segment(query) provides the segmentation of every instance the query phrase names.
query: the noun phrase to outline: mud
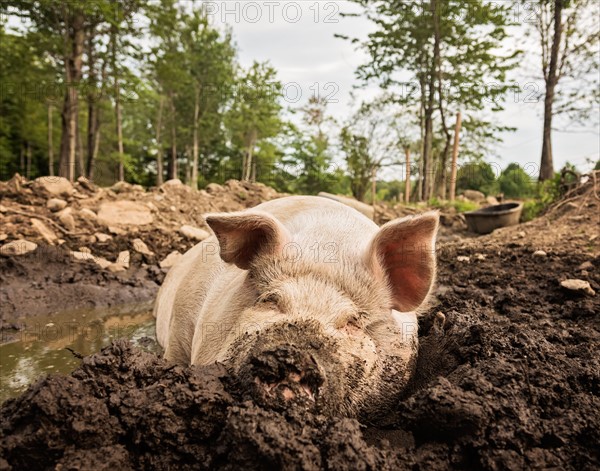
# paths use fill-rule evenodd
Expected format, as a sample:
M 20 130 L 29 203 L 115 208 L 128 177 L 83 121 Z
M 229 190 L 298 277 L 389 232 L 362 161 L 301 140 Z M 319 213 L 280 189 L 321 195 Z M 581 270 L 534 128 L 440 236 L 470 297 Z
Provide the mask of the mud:
M 33 385 L 25 394 L 2 405 L 0 428 L 0 469 L 395 469 L 429 470 L 448 469 L 564 469 L 591 470 L 600 468 L 600 297 L 565 291 L 559 281 L 569 278 L 585 278 L 594 290 L 600 291 L 600 261 L 583 243 L 564 252 L 556 248 L 544 258 L 534 257 L 532 247 L 485 239 L 486 245 L 452 244 L 439 250 L 440 274 L 435 303 L 421 321 L 417 375 L 394 407 L 362 421 L 311 413 L 299 405 L 280 412 L 253 402 L 245 389 L 220 366 L 186 368 L 168 364 L 154 354 L 135 349 L 121 340 L 98 354 L 83 359 L 81 367 L 69 376 L 50 376 Z M 591 261 L 592 269 L 580 270 L 580 263 Z

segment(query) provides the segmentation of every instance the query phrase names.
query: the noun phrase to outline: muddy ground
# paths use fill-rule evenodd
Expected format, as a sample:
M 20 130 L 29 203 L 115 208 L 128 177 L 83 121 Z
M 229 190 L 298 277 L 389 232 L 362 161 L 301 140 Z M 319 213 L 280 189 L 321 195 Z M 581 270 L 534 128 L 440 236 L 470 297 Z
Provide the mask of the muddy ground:
M 398 399 L 396 407 L 361 423 L 353 419 L 316 415 L 294 408 L 282 414 L 258 407 L 220 366 L 187 368 L 168 364 L 152 353 L 141 351 L 122 341 L 82 361 L 81 367 L 69 376 L 49 376 L 31 387 L 23 396 L 3 404 L 0 431 L 0 469 L 346 469 L 350 470 L 525 469 L 599 469 L 600 461 L 600 297 L 564 290 L 559 281 L 569 278 L 586 278 L 594 290 L 600 291 L 600 260 L 588 239 L 555 245 L 544 257 L 533 254 L 539 247 L 515 228 L 514 233 L 483 238 L 481 243 L 450 243 L 439 249 L 439 277 L 435 304 L 421 320 L 418 374 L 404 396 Z M 442 332 L 434 327 L 432 320 L 439 311 L 447 318 Z

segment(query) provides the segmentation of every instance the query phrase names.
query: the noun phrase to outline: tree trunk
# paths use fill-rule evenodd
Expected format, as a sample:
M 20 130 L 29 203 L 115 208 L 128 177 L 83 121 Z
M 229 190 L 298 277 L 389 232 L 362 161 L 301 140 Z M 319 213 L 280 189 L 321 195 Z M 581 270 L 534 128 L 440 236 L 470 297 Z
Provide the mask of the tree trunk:
M 170 170 L 171 172 L 169 178 L 172 179 L 178 179 L 177 150 L 177 142 L 176 119 L 176 109 L 172 92 L 171 91 L 170 98 L 170 105 L 172 117 L 171 124 L 171 157 Z
M 405 203 L 409 203 L 410 201 L 411 184 L 410 179 L 411 174 L 410 163 L 410 147 L 406 146 L 404 150 L 405 150 L 406 175 L 405 178 L 405 186 L 404 199 Z
M 53 107 L 50 102 L 48 105 L 48 170 L 50 176 L 54 176 L 54 163 L 53 140 Z
M 78 119 L 76 124 L 77 136 L 76 152 L 77 164 L 77 176 L 85 176 L 86 172 L 86 168 L 84 160 L 82 140 L 79 124 L 79 120 Z
M 425 92 L 426 88 L 425 79 L 423 72 L 420 76 L 420 87 L 421 93 L 419 114 L 420 136 L 421 142 L 420 157 L 418 164 L 418 176 L 416 201 L 422 201 L 423 193 L 424 156 L 425 154 L 425 123 L 424 112 L 426 105 L 426 99 Z
M 87 154 L 86 176 L 89 177 L 90 169 L 90 163 L 93 159 L 95 144 L 94 140 L 96 135 L 95 127 L 97 122 L 96 117 L 97 104 L 95 95 L 93 90 L 95 89 L 97 84 L 96 77 L 94 47 L 92 34 L 90 33 L 87 44 L 88 44 L 87 55 L 88 55 L 89 83 L 89 88 L 87 96 L 88 107 L 87 138 L 86 146 Z
M 66 90 L 62 113 L 62 138 L 59 174 L 73 181 L 75 173 L 77 134 L 78 104 L 79 98 L 78 87 L 82 74 L 82 62 L 84 41 L 85 37 L 83 12 L 76 10 L 69 16 L 66 5 L 63 10 L 66 25 L 65 40 L 65 64 Z
M 242 180 L 247 181 L 251 180 L 251 173 L 253 162 L 253 153 L 254 147 L 256 143 L 256 138 L 257 138 L 255 129 L 250 134 L 246 152 L 245 166 Z
M 185 167 L 185 179 L 186 185 L 191 186 L 191 175 L 192 171 L 191 166 L 192 165 L 189 158 L 190 154 L 190 146 L 186 144 L 185 151 L 186 164 Z
M 198 134 L 199 130 L 200 102 L 200 86 L 197 86 L 195 96 L 194 118 L 193 131 L 193 153 L 191 177 L 191 186 L 194 190 L 198 188 L 198 174 L 199 152 L 199 138 Z
M 438 93 L 438 108 L 440 113 L 441 123 L 445 138 L 444 148 L 439 163 L 439 169 L 438 194 L 442 200 L 446 198 L 448 158 L 451 140 L 451 134 L 447 126 L 445 117 L 444 106 L 443 88 L 441 64 L 441 44 L 442 40 L 440 24 L 440 3 L 434 3 L 435 9 L 433 13 L 434 25 L 434 60 Z
M 432 170 L 431 164 L 433 129 L 433 109 L 425 109 L 425 130 L 424 143 L 422 188 L 423 192 L 421 199 L 427 201 L 430 195 L 430 182 Z
M 115 100 L 116 122 L 117 139 L 118 143 L 119 173 L 119 181 L 124 181 L 124 149 L 123 145 L 122 124 L 122 115 L 120 95 L 120 87 L 119 82 L 117 77 L 115 75 Z
M 122 128 L 122 117 L 121 104 L 120 89 L 119 74 L 117 68 L 117 42 L 118 38 L 116 28 L 114 26 L 111 31 L 112 53 L 112 66 L 114 78 L 115 108 L 118 155 L 118 181 L 124 181 L 124 154 Z
M 157 175 L 156 182 L 157 186 L 163 185 L 163 158 L 161 142 L 162 118 L 163 114 L 164 104 L 164 98 L 161 94 L 157 119 L 156 134 L 157 156 Z
M 377 183 L 376 176 L 377 170 L 374 166 L 372 169 L 371 176 L 371 194 L 372 192 L 371 199 L 371 204 L 374 206 L 376 202 L 376 181 Z
M 459 144 L 461 127 L 462 121 L 460 112 L 458 112 L 456 117 L 456 121 L 454 137 L 454 141 L 452 158 L 451 169 L 451 174 L 449 192 L 449 197 L 450 201 L 454 201 L 455 199 L 456 184 L 457 172 L 457 160 L 459 149 Z
M 27 179 L 31 179 L 31 170 L 32 152 L 31 145 L 29 141 L 27 141 L 26 146 L 26 171 L 25 175 Z
M 562 19 L 562 12 L 564 5 L 564 0 L 555 0 L 554 5 L 554 17 L 553 21 L 554 31 L 549 64 L 548 72 L 545 77 L 546 89 L 544 104 L 544 114 L 543 137 L 539 179 L 541 181 L 552 179 L 554 174 L 552 146 L 551 138 L 553 111 L 553 105 L 555 90 L 559 78 L 557 73 L 558 67 L 558 59 L 563 28 Z
M 100 143 L 101 115 L 101 109 L 96 102 L 94 109 L 94 121 L 92 125 L 93 131 L 92 140 L 93 146 L 90 150 L 89 133 L 88 136 L 88 153 L 91 149 L 91 154 L 88 154 L 87 169 L 86 175 L 89 180 L 93 180 L 95 173 L 95 164 L 98 155 Z M 107 70 L 107 59 L 103 60 L 101 76 L 102 84 L 98 100 L 105 95 L 104 94 L 108 77 Z M 88 133 L 90 123 L 88 119 Z
M 25 175 L 26 171 L 25 166 L 25 147 L 21 141 L 20 150 L 20 173 L 21 175 Z

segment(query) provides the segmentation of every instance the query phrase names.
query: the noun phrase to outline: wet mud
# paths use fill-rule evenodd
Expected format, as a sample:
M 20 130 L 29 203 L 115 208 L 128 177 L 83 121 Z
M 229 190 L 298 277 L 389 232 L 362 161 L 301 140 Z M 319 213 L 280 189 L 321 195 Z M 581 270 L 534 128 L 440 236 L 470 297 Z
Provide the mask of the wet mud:
M 0 416 L 0 469 L 346 469 L 350 470 L 527 469 L 599 469 L 600 459 L 600 297 L 564 290 L 559 281 L 570 278 L 586 278 L 594 290 L 600 291 L 600 259 L 584 252 L 553 252 L 543 258 L 533 257 L 533 250 L 524 246 L 488 244 L 483 249 L 451 244 L 440 249 L 437 300 L 420 321 L 420 349 L 416 375 L 393 407 L 360 420 L 310 412 L 300 405 L 277 411 L 255 403 L 245 388 L 221 366 L 199 367 L 175 366 L 122 340 L 95 355 L 83 358 L 81 366 L 69 376 L 55 375 L 40 380 L 21 396 L 3 403 Z M 584 273 L 579 267 L 585 261 L 593 263 Z

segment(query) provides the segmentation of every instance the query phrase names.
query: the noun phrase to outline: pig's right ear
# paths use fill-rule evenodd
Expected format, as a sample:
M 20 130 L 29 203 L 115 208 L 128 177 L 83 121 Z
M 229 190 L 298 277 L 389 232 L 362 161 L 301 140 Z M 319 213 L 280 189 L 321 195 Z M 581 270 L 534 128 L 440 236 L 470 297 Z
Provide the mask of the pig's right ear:
M 410 217 L 391 221 L 381 227 L 371 242 L 367 255 L 367 263 L 376 275 L 386 281 L 390 288 L 392 299 L 392 307 L 401 312 L 407 312 L 415 310 L 424 302 L 428 295 L 434 281 L 436 268 L 435 243 L 438 227 L 439 216 L 438 212 L 429 212 L 420 216 Z
M 219 213 L 206 215 L 205 220 L 217 237 L 220 247 L 220 256 L 224 262 L 233 264 L 242 269 L 249 269 L 252 262 L 258 254 L 271 254 L 275 255 L 282 252 L 285 245 L 290 239 L 289 234 L 283 225 L 269 214 L 255 210 L 230 213 Z

